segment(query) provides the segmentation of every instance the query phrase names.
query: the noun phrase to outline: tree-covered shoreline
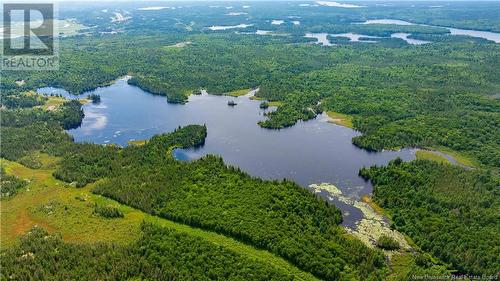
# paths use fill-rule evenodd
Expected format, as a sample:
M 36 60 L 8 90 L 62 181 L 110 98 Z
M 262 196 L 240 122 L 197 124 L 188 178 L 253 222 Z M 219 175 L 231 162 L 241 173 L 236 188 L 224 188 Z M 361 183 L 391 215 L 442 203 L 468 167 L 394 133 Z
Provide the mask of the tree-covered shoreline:
M 459 274 L 497 276 L 500 261 L 498 257 L 499 242 L 498 222 L 499 198 L 498 189 L 500 182 L 498 176 L 486 170 L 466 170 L 460 167 L 423 160 L 418 160 L 406 163 L 397 158 L 386 167 L 373 167 L 361 170 L 359 174 L 374 183 L 374 201 L 389 212 L 395 228 L 411 237 L 414 242 L 423 250 L 431 253 L 458 270 Z

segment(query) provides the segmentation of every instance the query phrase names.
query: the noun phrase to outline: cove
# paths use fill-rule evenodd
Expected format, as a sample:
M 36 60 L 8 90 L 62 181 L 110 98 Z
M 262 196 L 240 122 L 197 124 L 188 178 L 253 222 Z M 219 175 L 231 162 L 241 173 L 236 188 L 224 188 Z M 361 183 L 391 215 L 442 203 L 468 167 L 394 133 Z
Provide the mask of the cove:
M 327 122 L 329 118 L 325 115 L 320 115 L 316 119 L 305 122 L 299 122 L 294 126 L 280 130 L 271 130 L 262 128 L 256 123 L 264 118 L 265 110 L 259 108 L 260 101 L 251 100 L 249 95 L 237 97 L 219 96 L 206 94 L 190 96 L 187 104 L 169 104 L 165 97 L 150 94 L 136 87 L 127 84 L 126 79 L 121 79 L 110 86 L 100 88 L 79 96 L 74 96 L 61 89 L 51 88 L 42 88 L 37 91 L 43 94 L 59 94 L 69 98 L 85 97 L 91 93 L 101 95 L 101 102 L 97 104 L 88 103 L 83 106 L 85 117 L 80 127 L 67 132 L 74 137 L 76 142 L 91 142 L 101 144 L 115 144 L 126 146 L 129 141 L 147 139 L 156 134 L 173 131 L 176 127 L 191 124 L 207 124 L 208 134 L 203 147 L 173 151 L 177 159 L 190 161 L 208 154 L 221 155 L 226 163 L 237 166 L 251 175 L 267 179 L 291 179 L 306 188 L 315 183 L 331 183 L 338 187 L 344 195 L 355 200 L 372 191 L 372 186 L 357 175 L 362 166 L 382 165 L 399 156 L 406 161 L 415 159 L 415 149 L 405 149 L 397 151 L 369 152 L 352 145 L 351 138 L 360 135 L 357 131 Z M 362 218 L 362 212 L 354 207 L 337 200 L 324 191 L 319 194 L 342 209 L 344 216 L 344 225 L 352 226 Z M 236 101 L 236 106 L 227 106 L 230 100 Z

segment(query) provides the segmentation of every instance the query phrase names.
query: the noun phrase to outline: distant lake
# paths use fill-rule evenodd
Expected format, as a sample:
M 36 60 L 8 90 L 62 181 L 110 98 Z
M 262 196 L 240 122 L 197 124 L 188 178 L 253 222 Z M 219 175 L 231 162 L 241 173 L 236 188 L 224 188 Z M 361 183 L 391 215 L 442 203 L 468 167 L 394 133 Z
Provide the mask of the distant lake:
M 382 24 L 405 25 L 416 25 L 427 26 L 440 27 L 445 28 L 449 30 L 451 35 L 462 35 L 486 39 L 492 41 L 496 43 L 500 43 L 500 33 L 491 32 L 485 31 L 472 30 L 464 29 L 453 28 L 440 26 L 427 25 L 423 24 L 418 24 L 406 21 L 393 19 L 379 19 L 375 20 L 369 20 L 359 24 Z
M 397 38 L 401 39 L 405 41 L 409 44 L 415 45 L 419 45 L 431 43 L 430 41 L 427 41 L 415 39 L 410 38 L 408 37 L 412 34 L 408 33 L 393 33 L 392 35 L 391 33 L 391 38 Z
M 350 42 L 358 42 L 371 43 L 375 43 L 378 41 L 370 40 L 359 40 L 362 38 L 381 38 L 379 37 L 366 35 L 353 33 L 343 33 L 339 34 L 332 34 L 329 36 L 336 37 L 340 37 L 349 38 Z
M 311 184 L 326 182 L 335 184 L 347 196 L 354 199 L 371 192 L 372 186 L 357 175 L 362 166 L 383 165 L 398 156 L 405 160 L 415 159 L 415 151 L 411 149 L 373 153 L 358 148 L 351 143 L 351 139 L 360 134 L 354 130 L 329 123 L 326 115 L 320 115 L 316 119 L 305 122 L 298 122 L 295 126 L 280 130 L 271 130 L 262 128 L 256 123 L 265 118 L 263 110 L 259 108 L 260 101 L 249 100 L 249 96 L 238 97 L 218 96 L 205 94 L 190 96 L 187 104 L 169 104 L 165 97 L 150 94 L 136 87 L 128 85 L 125 79 L 121 79 L 111 86 L 99 88 L 80 97 L 93 93 L 101 95 L 101 102 L 97 104 L 88 103 L 83 106 L 85 114 L 81 127 L 67 131 L 78 142 L 92 142 L 100 144 L 112 143 L 126 146 L 128 141 L 147 139 L 156 134 L 173 131 L 176 127 L 191 124 L 207 124 L 208 135 L 204 146 L 196 149 L 174 150 L 174 156 L 181 160 L 192 160 L 207 154 L 220 154 L 226 163 L 237 166 L 251 175 L 267 179 L 290 179 L 305 187 Z M 351 226 L 361 218 L 361 212 L 353 206 L 329 199 L 344 211 L 344 225 Z M 42 88 L 37 91 L 44 94 L 60 94 L 69 98 L 76 98 L 63 90 L 52 88 Z M 232 99 L 238 104 L 232 108 L 226 104 Z M 328 194 L 322 192 L 322 196 L 328 199 Z
M 329 34 L 327 33 L 306 33 L 305 38 L 313 38 L 317 40 L 317 41 L 312 43 L 317 44 L 325 46 L 330 46 L 334 45 L 327 38 Z
M 379 42 L 375 39 L 388 38 L 386 37 L 381 37 L 352 33 L 331 34 L 325 33 L 308 33 L 303 37 L 309 38 L 313 38 L 318 41 L 312 43 L 325 46 L 334 46 L 335 44 L 331 42 L 327 36 L 348 38 L 350 42 L 367 43 L 375 43 Z M 429 43 L 433 42 L 420 40 L 409 38 L 410 33 L 394 33 L 389 37 L 394 38 L 398 38 L 403 40 L 412 45 L 420 45 Z M 366 40 L 371 39 L 373 40 Z
M 246 28 L 254 25 L 252 24 L 238 24 L 240 25 L 228 26 L 212 26 L 207 28 L 213 31 L 217 31 L 233 29 L 237 29 Z

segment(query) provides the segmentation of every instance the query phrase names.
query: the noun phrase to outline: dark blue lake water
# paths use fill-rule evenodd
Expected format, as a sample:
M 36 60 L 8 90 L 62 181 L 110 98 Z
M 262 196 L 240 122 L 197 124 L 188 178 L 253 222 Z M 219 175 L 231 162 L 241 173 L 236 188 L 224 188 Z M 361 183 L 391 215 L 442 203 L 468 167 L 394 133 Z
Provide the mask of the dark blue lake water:
M 178 159 L 185 160 L 196 159 L 207 154 L 217 154 L 222 156 L 226 163 L 237 166 L 252 175 L 267 179 L 291 179 L 305 187 L 311 184 L 326 182 L 334 184 L 346 195 L 354 199 L 371 192 L 371 185 L 358 176 L 358 171 L 362 166 L 382 165 L 399 156 L 405 160 L 415 159 L 415 150 L 405 149 L 400 151 L 368 152 L 353 146 L 350 139 L 360 134 L 351 129 L 329 123 L 327 116 L 322 115 L 312 121 L 300 122 L 290 128 L 279 130 L 264 129 L 258 126 L 257 121 L 264 119 L 264 111 L 258 107 L 261 102 L 250 100 L 248 95 L 237 98 L 204 94 L 190 97 L 187 104 L 169 104 L 165 97 L 152 95 L 136 87 L 128 85 L 125 79 L 121 79 L 111 86 L 96 89 L 79 97 L 85 97 L 91 92 L 101 95 L 101 102 L 97 104 L 88 103 L 83 106 L 86 115 L 80 128 L 67 131 L 78 142 L 92 142 L 100 144 L 112 143 L 126 146 L 128 141 L 146 139 L 155 134 L 169 132 L 180 126 L 191 124 L 207 124 L 208 135 L 204 146 L 196 149 L 176 150 L 173 155 Z M 361 212 L 357 209 L 339 202 L 335 202 L 345 213 L 345 224 L 350 225 L 361 218 Z M 45 94 L 58 93 L 70 98 L 76 98 L 61 89 L 49 88 L 40 88 L 39 92 Z M 236 101 L 237 105 L 233 107 L 226 105 L 230 99 Z

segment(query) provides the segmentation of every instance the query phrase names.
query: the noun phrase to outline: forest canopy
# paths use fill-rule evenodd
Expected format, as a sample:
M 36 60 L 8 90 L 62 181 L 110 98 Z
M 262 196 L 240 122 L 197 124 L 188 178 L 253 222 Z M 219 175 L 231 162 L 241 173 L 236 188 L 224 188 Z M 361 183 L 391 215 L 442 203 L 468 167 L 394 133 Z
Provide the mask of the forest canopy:
M 497 275 L 500 264 L 499 254 L 498 256 L 500 235 L 498 222 L 500 218 L 499 211 L 500 206 L 499 193 L 500 179 L 489 171 L 473 170 L 464 170 L 463 168 L 422 160 L 405 163 L 399 159 L 392 162 L 386 167 L 373 167 L 361 170 L 360 174 L 364 177 L 371 180 L 374 185 L 374 199 L 380 206 L 389 211 L 395 228 L 410 236 L 415 243 L 423 250 L 429 252 L 450 264 L 462 274 L 477 275 Z

